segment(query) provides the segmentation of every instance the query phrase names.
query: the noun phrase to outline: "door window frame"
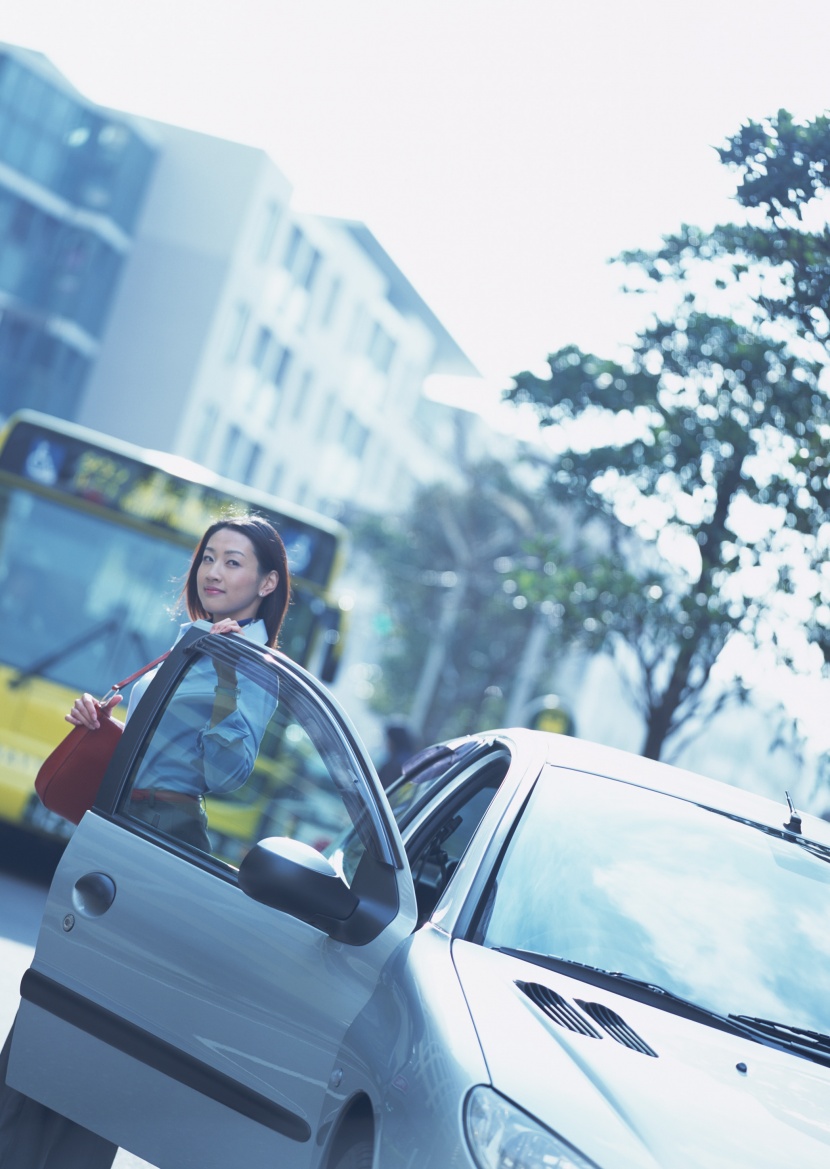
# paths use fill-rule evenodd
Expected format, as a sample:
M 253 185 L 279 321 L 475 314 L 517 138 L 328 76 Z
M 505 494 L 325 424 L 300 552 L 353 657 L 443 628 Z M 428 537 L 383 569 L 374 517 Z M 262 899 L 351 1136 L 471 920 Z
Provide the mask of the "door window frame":
M 131 715 L 105 775 L 94 806 L 98 814 L 226 880 L 236 883 L 238 871 L 234 866 L 164 835 L 118 809 L 140 760 L 143 747 L 163 716 L 169 696 L 174 692 L 196 653 L 210 653 L 238 669 L 254 681 L 263 668 L 275 673 L 282 689 L 293 689 L 327 720 L 344 752 L 356 781 L 356 796 L 361 802 L 367 836 L 361 833 L 364 845 L 382 863 L 400 871 L 408 866 L 400 839 L 392 833 L 382 810 L 384 803 L 387 817 L 392 819 L 382 788 L 369 760 L 346 716 L 331 696 L 319 686 L 310 674 L 278 651 L 246 640 L 243 636 L 210 634 L 210 622 L 197 621 L 182 636 L 158 671 Z M 343 801 L 353 820 L 348 800 Z

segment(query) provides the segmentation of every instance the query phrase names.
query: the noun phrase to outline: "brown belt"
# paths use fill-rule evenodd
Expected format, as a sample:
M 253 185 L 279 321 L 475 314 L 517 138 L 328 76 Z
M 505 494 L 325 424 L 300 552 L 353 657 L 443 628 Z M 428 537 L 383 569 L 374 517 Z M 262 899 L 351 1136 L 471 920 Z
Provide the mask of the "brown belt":
M 132 802 L 157 801 L 163 803 L 187 805 L 200 804 L 202 797 L 176 792 L 152 789 L 134 789 L 129 797 Z

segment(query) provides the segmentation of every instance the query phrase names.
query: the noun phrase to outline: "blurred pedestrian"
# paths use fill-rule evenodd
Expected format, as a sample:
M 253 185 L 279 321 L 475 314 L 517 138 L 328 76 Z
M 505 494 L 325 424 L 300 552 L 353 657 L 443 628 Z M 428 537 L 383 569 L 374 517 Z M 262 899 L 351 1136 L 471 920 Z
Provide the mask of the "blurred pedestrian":
M 378 768 L 378 774 L 385 790 L 402 774 L 404 763 L 416 752 L 416 745 L 414 736 L 408 725 L 402 720 L 391 720 L 386 723 L 384 730 L 385 738 L 385 756 Z

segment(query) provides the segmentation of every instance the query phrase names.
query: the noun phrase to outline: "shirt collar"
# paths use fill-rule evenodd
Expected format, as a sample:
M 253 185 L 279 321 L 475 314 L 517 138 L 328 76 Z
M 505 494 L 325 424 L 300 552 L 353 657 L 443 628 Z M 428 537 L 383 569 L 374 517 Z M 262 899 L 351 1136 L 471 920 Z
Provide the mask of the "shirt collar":
M 252 641 L 262 645 L 267 645 L 268 639 L 266 623 L 261 619 L 257 619 L 249 625 L 243 627 L 242 631 L 242 635 Z M 191 628 L 194 623 L 191 620 L 180 625 L 180 629 L 176 642 L 180 639 L 187 630 Z

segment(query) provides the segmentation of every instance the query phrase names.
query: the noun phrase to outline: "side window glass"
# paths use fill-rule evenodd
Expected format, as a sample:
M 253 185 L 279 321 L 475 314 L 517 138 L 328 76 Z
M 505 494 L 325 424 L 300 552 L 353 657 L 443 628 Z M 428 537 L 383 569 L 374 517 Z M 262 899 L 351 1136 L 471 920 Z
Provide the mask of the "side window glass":
M 162 837 L 204 853 L 236 868 L 254 843 L 269 836 L 289 836 L 322 850 L 348 829 L 354 833 L 353 857 L 344 876 L 348 882 L 367 846 L 377 851 L 373 825 L 361 792 L 360 766 L 335 721 L 295 677 L 279 674 L 265 653 L 261 663 L 244 658 L 233 664 L 200 653 L 180 679 L 150 731 L 119 803 L 119 813 Z
M 492 769 L 471 792 L 469 788 L 462 799 L 447 799 L 447 806 L 430 824 L 427 834 L 420 833 L 407 850 L 410 862 L 418 907 L 418 923 L 422 924 L 432 913 L 497 790 L 506 768 Z

